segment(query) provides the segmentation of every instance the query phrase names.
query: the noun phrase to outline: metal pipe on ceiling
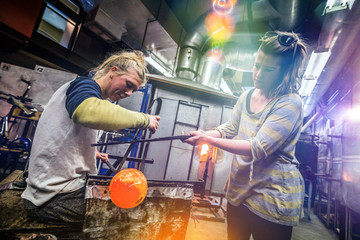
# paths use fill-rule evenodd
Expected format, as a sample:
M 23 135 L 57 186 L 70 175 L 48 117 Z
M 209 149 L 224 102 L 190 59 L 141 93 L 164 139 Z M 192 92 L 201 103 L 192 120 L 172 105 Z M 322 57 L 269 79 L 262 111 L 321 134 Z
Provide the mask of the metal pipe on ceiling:
M 303 99 L 304 103 L 304 116 L 306 117 L 310 115 L 314 109 L 317 103 L 323 96 L 330 86 L 337 78 L 337 77 L 358 45 L 357 40 L 360 35 L 360 22 L 357 20 L 360 13 L 360 6 L 359 2 L 356 2 L 351 10 L 342 10 L 330 13 L 326 15 L 319 38 L 317 50 L 321 51 L 325 49 L 332 52 L 326 66 L 326 71 L 322 72 L 311 94 Z
M 204 19 L 210 11 L 201 16 L 194 25 L 194 30 L 187 34 L 181 46 L 176 71 L 177 77 L 199 82 L 214 88 L 219 89 L 223 69 L 230 64 L 236 68 L 249 70 L 247 64 L 252 63 L 254 59 L 253 56 L 255 52 L 249 53 L 247 46 L 238 46 L 238 48 L 233 48 L 225 54 L 233 55 L 229 57 L 225 55 L 222 59 L 215 59 L 206 56 L 207 51 L 204 51 L 204 47 L 210 39 L 206 32 Z M 267 0 L 261 0 L 257 1 L 246 1 L 238 4 L 233 10 L 233 16 L 235 16 L 235 23 L 250 23 L 254 21 L 268 21 L 270 29 L 280 29 L 286 31 L 291 30 L 300 24 L 302 15 L 306 9 L 304 5 L 308 3 L 308 0 L 279 0 L 275 1 Z M 242 60 L 237 62 L 233 61 L 233 56 L 239 56 L 243 54 Z M 243 37 L 251 42 L 250 33 L 245 33 Z M 231 64 L 224 61 L 231 59 Z M 250 12 L 245 11 L 249 8 Z M 246 4 L 251 4 L 250 7 Z

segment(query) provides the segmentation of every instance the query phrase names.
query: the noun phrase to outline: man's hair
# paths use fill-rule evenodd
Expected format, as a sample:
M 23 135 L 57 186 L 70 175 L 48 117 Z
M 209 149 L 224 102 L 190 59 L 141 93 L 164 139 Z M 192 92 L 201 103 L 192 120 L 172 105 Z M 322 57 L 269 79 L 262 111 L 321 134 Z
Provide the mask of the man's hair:
M 278 39 L 278 36 L 274 35 L 270 37 L 263 37 L 259 40 L 262 42 L 259 48 L 259 51 L 263 51 L 266 55 L 279 56 L 282 58 L 281 72 L 283 73 L 281 82 L 279 82 L 278 86 L 270 92 L 270 97 L 276 97 L 287 94 L 292 93 L 297 93 L 301 85 L 301 81 L 302 75 L 304 71 L 304 64 L 306 59 L 307 53 L 307 47 L 304 41 L 298 34 L 288 32 L 274 31 L 279 35 L 284 35 L 289 36 L 297 40 L 289 46 L 285 46 L 280 43 Z
M 146 83 L 146 74 L 148 71 L 146 66 L 147 66 L 143 53 L 140 51 L 135 50 L 131 51 L 122 51 L 114 53 L 104 61 L 100 65 L 93 69 L 94 75 L 95 80 L 100 78 L 104 76 L 108 73 L 111 68 L 115 66 L 119 68 L 121 72 L 126 72 L 130 69 L 134 69 L 137 73 L 142 82 L 142 84 Z

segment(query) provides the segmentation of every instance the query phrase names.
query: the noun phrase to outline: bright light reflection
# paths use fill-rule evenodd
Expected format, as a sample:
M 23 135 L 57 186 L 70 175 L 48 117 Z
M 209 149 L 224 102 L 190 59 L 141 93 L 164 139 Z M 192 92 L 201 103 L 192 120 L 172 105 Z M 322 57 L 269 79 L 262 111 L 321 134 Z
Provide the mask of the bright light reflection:
M 348 109 L 345 115 L 347 119 L 348 120 L 354 122 L 360 122 L 360 106 L 356 106 L 356 107 L 351 108 L 353 109 Z
M 353 182 L 353 181 L 352 177 L 345 172 L 343 172 L 342 176 L 344 181 L 349 182 Z

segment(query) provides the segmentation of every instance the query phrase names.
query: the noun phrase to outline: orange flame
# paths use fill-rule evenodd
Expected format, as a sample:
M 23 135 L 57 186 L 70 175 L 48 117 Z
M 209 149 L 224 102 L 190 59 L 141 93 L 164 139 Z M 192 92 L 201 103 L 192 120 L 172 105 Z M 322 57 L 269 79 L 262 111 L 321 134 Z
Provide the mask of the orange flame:
M 203 144 L 201 148 L 201 151 L 200 155 L 204 155 L 208 153 L 209 149 L 209 145 L 207 144 Z

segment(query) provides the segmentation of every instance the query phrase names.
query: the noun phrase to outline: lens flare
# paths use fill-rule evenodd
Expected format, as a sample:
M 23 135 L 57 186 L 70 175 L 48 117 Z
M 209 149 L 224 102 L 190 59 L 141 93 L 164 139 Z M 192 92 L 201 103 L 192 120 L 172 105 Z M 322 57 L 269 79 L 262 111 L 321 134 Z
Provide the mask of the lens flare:
M 211 13 L 206 17 L 205 22 L 205 28 L 209 37 L 213 39 L 213 41 L 223 41 L 223 42 L 229 39 L 232 35 L 235 29 L 235 24 L 233 19 L 231 15 L 219 15 L 215 13 Z
M 213 0 L 213 8 L 214 12 L 218 14 L 219 15 L 227 15 L 231 13 L 233 9 L 236 4 L 237 1 L 235 0 Z
M 147 193 L 147 188 L 148 186 L 147 181 L 144 175 L 141 171 L 132 168 L 128 168 L 120 171 L 115 175 L 111 181 L 109 186 L 110 194 L 111 199 L 114 204 L 121 208 L 132 208 L 137 206 L 144 200 Z

